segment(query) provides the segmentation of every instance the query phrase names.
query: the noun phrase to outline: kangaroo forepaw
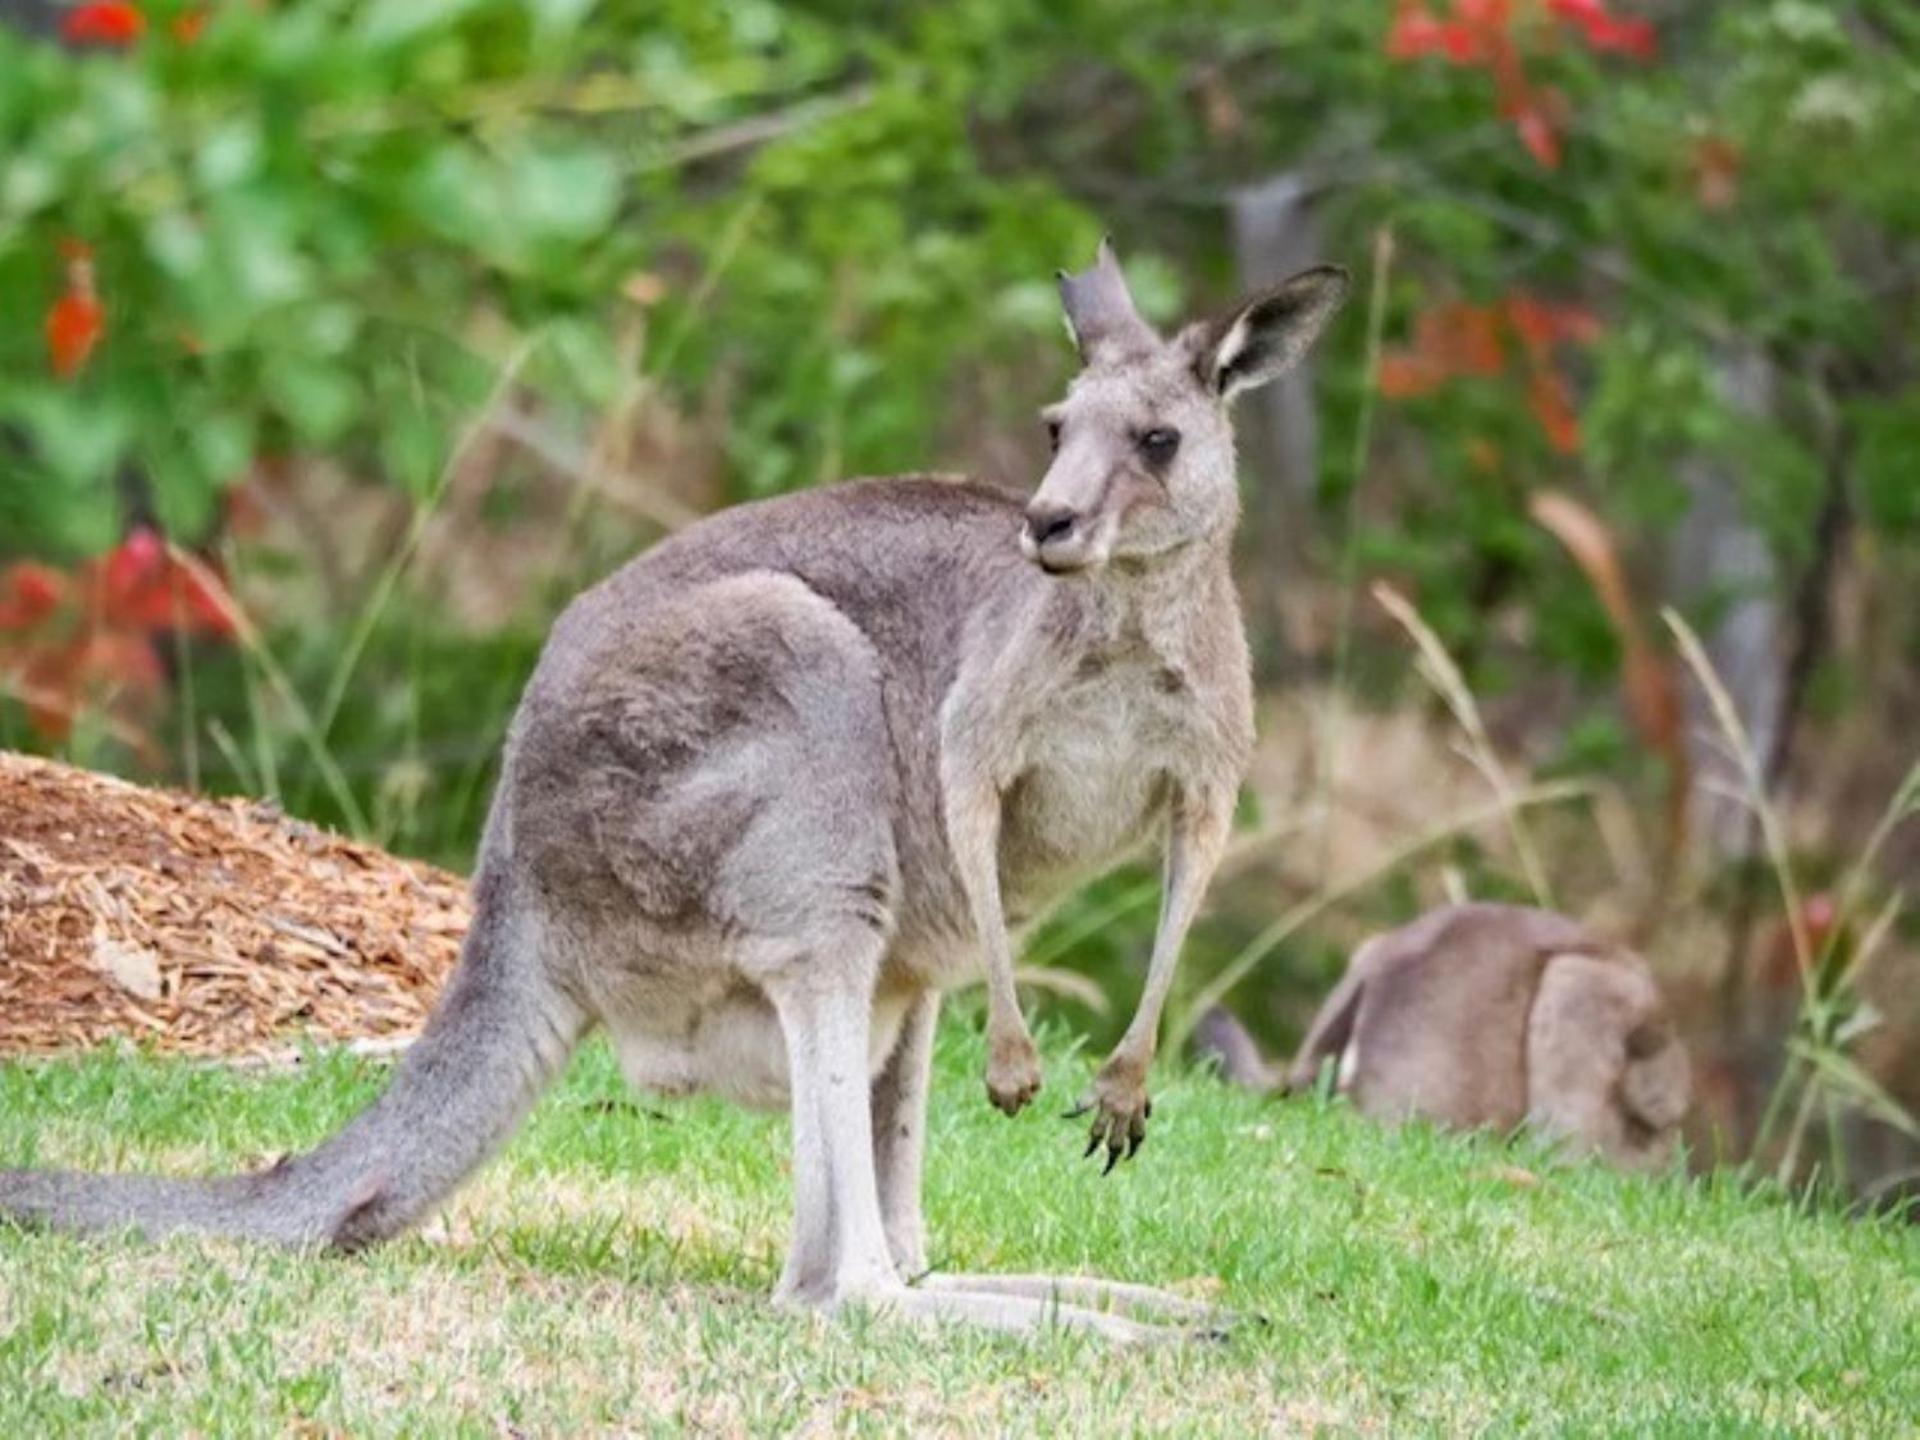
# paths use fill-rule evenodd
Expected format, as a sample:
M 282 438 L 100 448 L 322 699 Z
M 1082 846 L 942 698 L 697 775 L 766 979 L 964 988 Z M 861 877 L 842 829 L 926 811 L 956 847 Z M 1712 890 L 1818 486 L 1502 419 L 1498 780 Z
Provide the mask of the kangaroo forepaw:
M 1108 1067 L 1098 1075 L 1091 1090 L 1069 1114 L 1067 1118 L 1079 1118 L 1092 1111 L 1094 1117 L 1083 1159 L 1104 1151 L 1106 1158 L 1101 1174 L 1110 1173 L 1119 1160 L 1131 1158 L 1143 1144 L 1146 1124 L 1152 1113 L 1152 1105 L 1144 1086 L 1144 1079 L 1129 1070 L 1116 1070 Z
M 1031 1101 L 1041 1088 L 1043 1078 L 1038 1052 L 1030 1038 L 1023 1033 L 991 1040 L 986 1078 L 986 1086 L 991 1103 L 1009 1117 L 1015 1115 Z

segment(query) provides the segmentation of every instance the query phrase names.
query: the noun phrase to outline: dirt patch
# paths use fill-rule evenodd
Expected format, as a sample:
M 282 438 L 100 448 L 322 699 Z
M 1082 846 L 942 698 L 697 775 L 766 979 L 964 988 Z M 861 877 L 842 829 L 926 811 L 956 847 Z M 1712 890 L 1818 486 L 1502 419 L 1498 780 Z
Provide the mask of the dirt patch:
M 0 753 L 0 1054 L 52 1054 L 127 1036 L 167 1052 L 211 1056 L 280 1054 L 303 1038 L 332 1042 L 405 1037 L 416 1031 L 455 960 L 469 920 L 466 882 L 458 877 L 325 832 L 256 801 L 207 799 L 153 789 L 38 759 Z

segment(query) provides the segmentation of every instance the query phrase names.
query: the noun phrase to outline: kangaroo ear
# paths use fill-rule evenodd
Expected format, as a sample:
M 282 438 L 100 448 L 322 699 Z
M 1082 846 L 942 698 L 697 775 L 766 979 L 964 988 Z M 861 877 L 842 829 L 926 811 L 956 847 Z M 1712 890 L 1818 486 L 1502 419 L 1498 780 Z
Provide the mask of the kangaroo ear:
M 1076 274 L 1060 273 L 1058 278 L 1065 319 L 1084 362 L 1091 363 L 1100 352 L 1120 353 L 1149 349 L 1159 342 L 1153 330 L 1138 314 L 1109 238 L 1102 240 L 1094 266 Z
M 1333 266 L 1319 266 L 1303 272 L 1245 302 L 1236 312 L 1202 331 L 1196 365 L 1201 382 L 1226 402 L 1242 391 L 1272 381 L 1298 362 L 1345 300 L 1351 287 L 1347 270 Z

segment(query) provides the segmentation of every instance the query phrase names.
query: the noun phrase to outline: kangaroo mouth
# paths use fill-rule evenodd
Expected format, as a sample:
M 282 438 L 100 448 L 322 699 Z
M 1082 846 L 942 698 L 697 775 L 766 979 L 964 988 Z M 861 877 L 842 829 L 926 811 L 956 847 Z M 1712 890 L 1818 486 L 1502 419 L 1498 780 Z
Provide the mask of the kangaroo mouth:
M 1043 571 L 1050 575 L 1059 576 L 1077 573 L 1094 568 L 1097 562 L 1089 557 L 1050 556 L 1043 554 L 1035 561 Z
M 1060 541 L 1037 542 L 1023 532 L 1020 541 L 1023 556 L 1049 575 L 1062 576 L 1095 568 L 1107 559 L 1104 547 L 1080 535 Z

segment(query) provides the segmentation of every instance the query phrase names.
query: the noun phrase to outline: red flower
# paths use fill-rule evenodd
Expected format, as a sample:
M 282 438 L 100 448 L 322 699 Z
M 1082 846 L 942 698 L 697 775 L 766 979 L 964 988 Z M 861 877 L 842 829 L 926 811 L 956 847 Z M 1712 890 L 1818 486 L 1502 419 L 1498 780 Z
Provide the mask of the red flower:
M 109 631 L 90 631 L 68 644 L 39 649 L 20 671 L 20 689 L 27 702 L 28 721 L 47 741 L 63 741 L 71 734 L 73 722 L 90 703 L 118 702 L 144 708 L 150 705 L 165 687 L 165 671 L 151 640 L 143 635 Z
M 1423 315 L 1418 323 L 1417 340 L 1420 349 L 1431 356 L 1450 373 L 1484 376 L 1498 374 L 1506 364 L 1505 350 L 1500 337 L 1498 312 L 1490 307 L 1461 304 L 1450 304 L 1433 308 Z
M 1397 350 L 1381 355 L 1377 371 L 1377 380 L 1381 394 L 1391 399 L 1413 398 L 1428 393 L 1437 388 L 1444 378 L 1428 358 L 1408 351 Z
M 1616 19 L 1603 24 L 1590 25 L 1587 30 L 1587 41 L 1594 49 L 1604 51 L 1610 50 L 1644 60 L 1651 60 L 1657 54 L 1657 39 L 1653 26 L 1648 21 L 1633 19 Z
M 195 630 L 227 637 L 235 633 L 234 613 L 224 594 L 197 569 L 177 562 L 152 530 L 140 526 L 100 563 L 95 574 L 94 603 L 100 619 L 106 626 L 144 630 Z
M 1443 48 L 1441 37 L 1444 27 L 1427 11 L 1403 7 L 1397 14 L 1387 37 L 1385 53 L 1394 60 L 1403 61 L 1441 52 Z
M 1547 0 L 1549 13 L 1582 32 L 1588 45 L 1597 51 L 1612 51 L 1650 60 L 1657 52 L 1657 37 L 1652 25 L 1644 20 L 1618 17 L 1608 11 L 1603 0 Z
M 1500 334 L 1501 316 L 1497 308 L 1454 303 L 1430 307 L 1416 319 L 1413 345 L 1382 355 L 1377 376 L 1381 392 L 1391 398 L 1408 398 L 1428 393 L 1455 376 L 1488 376 L 1500 374 L 1506 366 L 1505 348 Z
M 84 368 L 105 328 L 105 313 L 95 290 L 93 266 L 90 253 L 82 243 L 69 241 L 61 245 L 66 257 L 67 289 L 49 310 L 44 324 L 54 374 L 61 379 L 72 379 Z
M 9 568 L 0 579 L 0 631 L 16 631 L 35 627 L 57 608 L 66 591 L 66 577 L 52 568 L 32 562 L 19 562 Z
M 61 33 L 68 42 L 76 45 L 129 46 L 141 38 L 146 28 L 145 16 L 138 7 L 123 0 L 95 0 L 95 2 L 78 5 L 68 11 L 62 23 Z
M 69 736 L 74 720 L 92 707 L 103 712 L 109 732 L 142 750 L 151 744 L 142 724 L 167 687 L 157 642 L 163 631 L 194 631 L 225 637 L 238 632 L 237 612 L 220 579 L 201 565 L 182 559 L 145 527 L 135 530 L 115 550 L 67 575 L 32 562 L 21 562 L 0 573 L 0 674 L 6 689 L 25 705 L 30 724 L 46 739 L 57 742 Z M 65 604 L 70 595 L 85 603 Z
M 1459 65 L 1485 64 L 1491 57 L 1492 47 L 1501 41 L 1506 21 L 1505 0 L 1461 0 L 1456 6 L 1454 19 L 1442 21 L 1415 0 L 1402 0 L 1387 38 L 1386 51 L 1391 59 L 1405 61 L 1435 54 Z
M 1556 93 L 1536 89 L 1527 76 L 1520 54 L 1520 42 L 1535 31 L 1520 25 L 1513 0 L 1454 0 L 1452 18 L 1440 19 L 1419 0 L 1401 0 L 1386 39 L 1386 54 L 1399 62 L 1435 55 L 1458 65 L 1485 68 L 1493 75 L 1499 113 L 1512 122 L 1521 141 L 1541 165 L 1557 169 L 1561 159 Z M 1602 0 L 1547 0 L 1548 13 L 1581 33 L 1590 48 L 1650 58 L 1656 49 L 1655 33 L 1649 22 L 1612 15 Z
M 1604 0 L 1547 0 L 1546 9 L 1556 18 L 1578 26 L 1586 25 L 1596 19 L 1608 18 Z

